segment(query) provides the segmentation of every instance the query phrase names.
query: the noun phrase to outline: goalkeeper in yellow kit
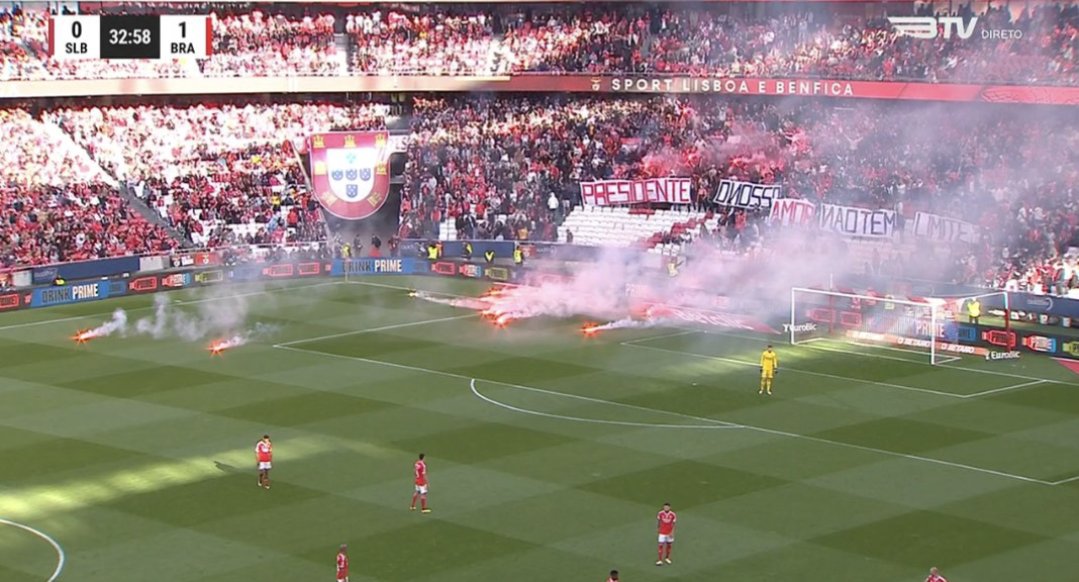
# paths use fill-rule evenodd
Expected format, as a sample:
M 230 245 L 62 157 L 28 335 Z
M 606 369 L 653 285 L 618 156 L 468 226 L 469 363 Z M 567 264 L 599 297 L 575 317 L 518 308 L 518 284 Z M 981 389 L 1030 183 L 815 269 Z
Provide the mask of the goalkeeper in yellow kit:
M 778 365 L 778 356 L 774 351 L 772 345 L 768 345 L 766 349 L 762 352 L 760 360 L 761 380 L 759 394 L 772 394 L 772 385 L 775 374 L 776 376 Z

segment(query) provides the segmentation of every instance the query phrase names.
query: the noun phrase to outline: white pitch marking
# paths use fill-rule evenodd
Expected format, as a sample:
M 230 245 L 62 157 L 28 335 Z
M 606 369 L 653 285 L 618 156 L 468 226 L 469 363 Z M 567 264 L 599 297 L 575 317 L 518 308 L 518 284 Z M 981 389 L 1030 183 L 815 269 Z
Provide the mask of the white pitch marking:
M 561 415 L 532 410 L 513 406 L 493 399 L 479 392 L 476 386 L 476 380 L 471 378 L 470 389 L 475 396 L 493 405 L 516 412 L 531 415 L 562 420 L 611 425 L 650 428 L 697 429 L 731 429 L 740 427 L 719 422 L 708 424 L 665 424 L 597 419 Z M 611 405 L 621 405 L 622 403 L 610 401 L 603 401 Z M 562 396 L 574 396 L 566 394 L 558 394 Z
M 310 338 L 295 340 L 278 344 L 272 347 L 278 348 L 330 339 L 350 336 L 419 326 L 476 317 L 479 313 L 470 313 L 462 315 L 397 324 L 388 325 L 379 327 L 355 330 Z
M 1034 381 L 1001 387 L 995 389 L 991 389 L 975 393 L 963 395 L 962 398 L 974 398 L 996 393 L 1014 390 L 1021 388 L 1047 383 L 1051 383 L 1051 381 L 1043 380 L 1036 380 Z
M 833 445 L 900 458 L 925 462 L 1027 482 L 1051 486 L 1075 480 L 1079 480 L 1079 476 L 1062 481 L 1054 482 L 954 462 L 885 450 L 856 444 L 830 440 L 817 437 L 740 423 L 729 423 L 730 428 L 742 428 L 759 432 Z M 473 378 L 448 372 L 395 363 L 292 347 L 279 347 L 283 349 L 303 353 L 380 365 L 401 369 L 472 381 Z M 589 401 L 597 401 L 597 399 L 526 386 L 496 381 L 481 380 L 487 382 L 516 388 Z M 625 404 L 616 403 L 621 406 L 647 410 L 653 412 L 663 412 L 705 422 L 726 422 L 721 420 L 694 416 Z M 598 402 L 617 403 L 599 400 Z
M 947 392 L 868 380 L 864 380 L 824 373 L 808 371 L 796 368 L 782 367 L 783 370 L 810 375 L 823 377 L 897 389 L 928 393 L 951 398 L 964 398 L 964 396 Z M 757 367 L 756 363 L 717 356 L 712 356 L 643 345 L 631 342 L 621 342 L 621 345 L 636 348 L 680 355 L 690 357 L 720 361 L 746 366 Z
M 182 305 L 196 304 L 229 299 L 296 290 L 343 284 L 340 280 L 332 282 L 324 282 L 315 284 L 284 287 L 240 294 L 186 301 L 176 301 L 175 304 Z M 0 331 L 25 328 L 94 318 L 107 317 L 111 315 L 115 309 L 108 312 L 83 315 L 1 326 Z M 149 306 L 139 307 L 124 310 L 128 312 L 135 312 L 153 309 L 153 305 Z
M 390 362 L 370 359 L 357 356 L 351 356 L 275 344 L 275 348 L 298 352 L 367 363 L 470 381 L 476 380 L 523 390 L 530 391 L 601 404 L 605 404 L 647 412 L 664 414 L 710 424 L 724 425 L 736 428 L 742 426 L 737 424 L 709 418 L 690 415 L 677 412 L 651 408 L 625 403 L 594 398 L 494 380 L 478 379 L 460 374 Z
M 1079 480 L 1079 475 L 1060 480 L 1050 483 L 1052 485 L 1059 485 L 1068 483 L 1073 482 Z
M 947 360 L 937 364 L 933 364 L 923 361 L 913 360 L 859 352 L 846 352 L 830 348 L 797 344 L 808 349 L 837 352 L 845 354 L 875 358 L 891 359 L 919 365 L 950 369 L 966 372 L 976 373 L 1057 384 L 1079 386 L 1079 383 L 1062 380 L 1047 379 L 990 370 L 984 370 L 952 365 L 948 364 L 961 359 L 946 356 Z M 728 336 L 763 343 L 768 343 L 772 340 L 746 335 L 724 332 L 697 330 L 696 333 Z M 922 353 L 896 348 L 891 348 L 856 342 L 850 342 L 859 345 L 881 349 L 888 349 L 913 353 Z M 646 338 L 629 342 L 634 344 L 652 339 L 660 339 L 665 336 L 660 336 L 655 338 Z M 967 396 L 955 395 L 961 398 L 966 398 Z
M 57 566 L 46 582 L 52 582 L 58 579 L 66 563 L 66 556 L 64 550 L 57 541 L 48 535 L 32 527 L 6 519 L 0 518 L 0 524 L 6 524 L 23 530 L 39 538 L 49 544 L 55 550 L 58 560 Z

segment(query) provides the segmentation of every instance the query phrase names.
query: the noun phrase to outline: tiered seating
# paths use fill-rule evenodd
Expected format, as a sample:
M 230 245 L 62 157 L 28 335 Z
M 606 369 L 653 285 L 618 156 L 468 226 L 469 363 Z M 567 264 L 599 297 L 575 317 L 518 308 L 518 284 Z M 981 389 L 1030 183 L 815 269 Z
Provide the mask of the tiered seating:
M 750 10 L 733 9 L 727 4 L 653 8 L 631 3 L 609 8 L 587 3 L 546 7 L 503 4 L 479 9 L 473 5 L 379 6 L 359 12 L 349 5 L 320 4 L 318 16 L 308 16 L 309 5 L 280 4 L 271 7 L 216 6 L 216 55 L 204 61 L 56 61 L 46 57 L 44 18 L 20 17 L 6 28 L 15 31 L 15 41 L 0 41 L 0 71 L 21 78 L 100 78 L 193 76 L 422 74 L 427 75 L 500 75 L 537 71 L 594 74 L 672 74 L 715 77 L 766 76 L 1030 84 L 1075 86 L 1079 81 L 1076 59 L 1079 8 L 1073 1 L 1062 4 L 1037 3 L 1020 11 L 997 5 L 979 15 L 979 26 L 1022 31 L 1022 40 L 983 39 L 980 34 L 965 40 L 939 38 L 932 41 L 898 36 L 878 5 L 869 9 L 874 14 L 857 16 L 824 3 L 773 3 Z M 335 23 L 341 23 L 351 45 L 344 51 L 335 40 Z M 106 6 L 102 10 L 137 10 L 145 7 L 126 3 L 120 7 Z M 194 11 L 188 6 L 165 6 L 156 11 Z M 956 6 L 961 16 L 971 17 L 969 4 Z M 37 62 L 27 63 L 24 48 L 28 47 Z M 924 3 L 922 14 L 931 15 L 932 3 Z
M 292 103 L 273 105 L 169 107 L 154 106 L 77 109 L 59 109 L 45 116 L 67 131 L 103 165 L 120 178 L 135 183 L 146 202 L 195 243 L 211 245 L 235 241 L 256 242 L 300 241 L 325 238 L 317 205 L 311 201 L 293 144 L 299 144 L 312 133 L 337 129 L 384 129 L 387 106 L 376 104 L 346 105 Z
M 558 241 L 566 242 L 567 232 L 572 232 L 574 244 L 623 247 L 634 246 L 660 251 L 667 247 L 658 247 L 664 235 L 672 232 L 676 226 L 680 226 L 679 232 L 685 234 L 686 225 L 693 224 L 699 226 L 700 222 L 708 219 L 708 213 L 702 211 L 676 210 L 657 210 L 650 212 L 634 212 L 630 207 L 617 206 L 613 207 L 581 207 L 570 213 L 558 231 Z
M 0 154 L 5 162 L 0 167 L 0 268 L 144 253 L 171 249 L 175 244 L 163 230 L 148 222 L 125 202 L 98 165 L 54 127 L 42 123 L 23 110 L 0 110 Z

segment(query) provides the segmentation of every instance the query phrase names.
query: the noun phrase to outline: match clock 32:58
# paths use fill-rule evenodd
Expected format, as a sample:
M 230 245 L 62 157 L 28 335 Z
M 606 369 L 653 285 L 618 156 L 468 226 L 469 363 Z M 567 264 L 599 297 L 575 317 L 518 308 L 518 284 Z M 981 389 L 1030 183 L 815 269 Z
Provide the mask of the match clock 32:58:
M 100 21 L 100 59 L 159 59 L 161 38 L 160 19 L 155 15 L 102 15 Z

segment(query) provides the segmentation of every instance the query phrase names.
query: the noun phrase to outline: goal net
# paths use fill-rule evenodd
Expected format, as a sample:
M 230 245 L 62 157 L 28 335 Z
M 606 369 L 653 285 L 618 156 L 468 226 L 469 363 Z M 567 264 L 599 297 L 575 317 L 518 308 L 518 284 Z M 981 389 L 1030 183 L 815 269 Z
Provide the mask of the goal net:
M 959 323 L 969 300 L 1001 294 L 993 293 L 967 298 L 928 298 L 923 300 L 901 299 L 883 295 L 861 294 L 793 287 L 791 294 L 790 323 L 784 326 L 792 344 L 820 341 L 847 344 L 846 349 L 854 350 L 853 345 L 880 347 L 925 356 L 933 365 L 956 360 L 958 355 L 978 353 L 971 344 L 960 344 L 960 333 L 970 333 L 971 326 L 961 329 Z M 901 359 L 917 359 L 919 356 L 908 356 Z

